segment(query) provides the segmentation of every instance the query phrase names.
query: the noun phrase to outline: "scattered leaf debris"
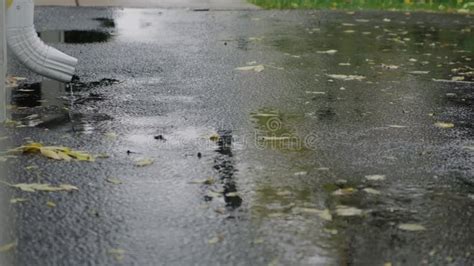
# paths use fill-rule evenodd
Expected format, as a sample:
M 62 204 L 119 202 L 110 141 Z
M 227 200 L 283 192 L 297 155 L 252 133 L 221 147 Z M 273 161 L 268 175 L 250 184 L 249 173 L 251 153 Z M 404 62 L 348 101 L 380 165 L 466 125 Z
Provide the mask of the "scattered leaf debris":
M 390 70 L 394 70 L 399 68 L 399 66 L 395 65 L 390 65 L 382 64 L 382 66 L 381 64 L 382 68 Z
M 135 165 L 138 167 L 143 167 L 148 166 L 152 164 L 153 164 L 154 161 L 150 159 L 146 158 L 142 158 L 144 159 L 139 159 L 135 161 Z
M 30 153 L 38 153 L 48 158 L 56 160 L 60 160 L 69 161 L 73 160 L 93 162 L 95 160 L 93 156 L 84 152 L 70 149 L 70 148 L 58 146 L 44 146 L 43 144 L 35 142 L 31 142 L 19 147 L 9 151 L 11 152 Z
M 11 204 L 15 204 L 27 202 L 29 200 L 25 198 L 11 198 L 10 201 Z
M 264 65 L 260 65 L 262 64 L 258 65 L 254 65 L 241 67 L 237 67 L 236 70 L 243 71 L 250 71 L 261 72 L 265 69 Z
M 376 174 L 374 175 L 366 175 L 365 178 L 366 180 L 373 181 L 378 181 L 385 180 L 386 176 L 384 175 Z
M 8 252 L 14 249 L 17 245 L 17 241 L 16 241 L 3 245 L 0 246 L 0 253 L 3 253 Z
M 327 76 L 333 79 L 339 80 L 350 81 L 354 80 L 361 81 L 366 78 L 366 77 L 359 75 L 352 75 L 334 74 L 327 74 Z
M 109 249 L 108 252 L 108 254 L 112 256 L 115 260 L 120 262 L 121 261 L 124 259 L 125 251 L 126 250 L 120 249 Z
M 301 172 L 296 172 L 292 175 L 297 176 L 304 176 L 308 174 L 306 171 L 299 171 Z
M 221 234 L 218 235 L 208 240 L 208 244 L 212 244 L 210 245 L 217 244 L 219 242 L 223 241 L 224 240 L 224 236 Z
M 339 196 L 351 195 L 352 194 L 358 191 L 357 189 L 350 187 L 346 188 L 344 188 L 338 189 L 332 193 L 332 195 Z
M 67 192 L 79 190 L 76 186 L 74 186 L 66 184 L 62 184 L 58 186 L 53 186 L 49 184 L 41 183 L 29 183 L 31 184 L 24 183 L 20 183 L 18 184 L 10 185 L 11 187 L 19 189 L 22 191 L 27 192 L 35 192 L 39 191 L 44 192 L 54 192 L 65 191 Z
M 430 71 L 411 71 L 407 72 L 407 73 L 415 75 L 425 75 L 430 73 Z
M 317 53 L 322 54 L 324 54 L 333 55 L 339 51 L 332 49 L 324 51 L 317 51 Z
M 107 182 L 112 184 L 117 185 L 123 184 L 123 182 L 122 181 L 118 179 L 113 177 L 110 177 L 106 179 Z
M 212 141 L 215 142 L 219 141 L 220 137 L 217 133 L 215 133 L 213 134 L 208 138 Z
M 434 124 L 436 127 L 443 128 L 453 128 L 455 125 L 453 123 L 447 122 L 437 122 Z
M 335 213 L 339 216 L 359 216 L 363 214 L 363 210 L 359 209 L 355 207 L 348 206 L 342 205 L 338 205 L 337 207 L 336 205 L 336 209 Z
M 402 224 L 399 224 L 398 227 L 400 230 L 409 231 L 423 231 L 427 229 L 423 226 L 423 225 L 411 223 L 406 223 Z
M 239 197 L 240 196 L 238 192 L 230 192 L 226 194 L 226 197 Z

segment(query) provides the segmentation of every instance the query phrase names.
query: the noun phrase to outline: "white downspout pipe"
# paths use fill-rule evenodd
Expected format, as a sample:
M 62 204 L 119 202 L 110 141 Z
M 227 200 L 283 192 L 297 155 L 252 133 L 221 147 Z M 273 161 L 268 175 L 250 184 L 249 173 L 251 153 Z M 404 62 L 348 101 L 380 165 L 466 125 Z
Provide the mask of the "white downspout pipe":
M 52 47 L 45 44 L 40 40 L 34 27 L 34 5 L 33 0 L 8 0 L 7 17 L 7 39 L 8 47 L 17 58 L 26 66 L 33 71 L 43 76 L 56 80 L 64 82 L 69 82 L 73 77 L 78 60 L 75 58 L 65 54 Z

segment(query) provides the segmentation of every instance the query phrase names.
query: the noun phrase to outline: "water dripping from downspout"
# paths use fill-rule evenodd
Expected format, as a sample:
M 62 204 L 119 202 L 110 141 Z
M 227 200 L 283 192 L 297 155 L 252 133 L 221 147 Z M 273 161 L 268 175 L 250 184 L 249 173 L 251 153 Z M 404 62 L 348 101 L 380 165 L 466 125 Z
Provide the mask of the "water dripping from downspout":
M 74 109 L 74 84 L 76 83 L 72 82 L 65 85 L 70 89 L 69 102 L 68 114 L 71 126 L 72 132 L 75 132 L 74 124 L 74 120 L 73 113 L 72 113 Z

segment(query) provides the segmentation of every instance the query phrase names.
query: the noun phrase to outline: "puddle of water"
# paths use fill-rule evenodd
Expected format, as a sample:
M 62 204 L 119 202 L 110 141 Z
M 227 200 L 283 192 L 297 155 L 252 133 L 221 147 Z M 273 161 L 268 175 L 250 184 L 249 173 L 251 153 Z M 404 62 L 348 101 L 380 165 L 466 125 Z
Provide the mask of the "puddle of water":
M 40 128 L 55 129 L 62 129 L 67 132 L 72 132 L 86 134 L 91 134 L 96 132 L 98 123 L 111 120 L 113 118 L 105 114 L 92 114 L 70 113 L 66 113 L 62 114 L 50 115 L 45 115 L 41 116 L 40 122 L 35 126 Z
M 472 233 L 469 227 L 454 225 L 470 218 L 465 214 L 466 197 L 455 200 L 453 205 L 446 204 L 450 192 L 457 191 L 453 174 L 469 179 L 468 167 L 459 164 L 467 162 L 452 145 L 472 139 L 472 129 L 466 126 L 472 124 L 472 83 L 454 83 L 452 78 L 467 81 L 473 81 L 472 66 L 473 36 L 469 27 L 463 33 L 464 26 L 436 23 L 422 27 L 401 16 L 395 23 L 378 23 L 370 16 L 371 23 L 359 24 L 352 15 L 343 20 L 333 19 L 318 26 L 318 19 L 309 19 L 296 27 L 281 27 L 263 37 L 264 50 L 271 46 L 280 53 L 281 60 L 275 63 L 288 71 L 289 88 L 294 88 L 295 93 L 274 104 L 279 110 L 264 108 L 250 115 L 260 136 L 293 136 L 297 134 L 305 138 L 304 131 L 317 133 L 319 147 L 304 153 L 282 153 L 280 149 L 253 150 L 257 155 L 245 154 L 263 165 L 263 169 L 253 170 L 245 176 L 256 176 L 254 197 L 249 200 L 253 217 L 261 226 L 282 243 L 295 245 L 312 242 L 314 247 L 321 247 L 334 258 L 348 258 L 349 263 L 364 264 L 387 258 L 379 255 L 387 252 L 399 255 L 401 250 L 417 254 L 419 250 L 428 253 L 428 248 L 417 250 L 418 246 L 409 244 L 413 236 L 396 228 L 401 223 L 419 223 L 429 228 L 426 232 L 442 231 Z M 420 243 L 430 247 L 442 242 L 450 244 L 443 245 L 448 251 L 442 255 L 434 255 L 435 261 L 449 255 L 458 259 L 469 249 L 466 245 L 467 238 L 457 236 L 441 239 L 435 234 L 425 233 Z M 364 211 L 362 216 L 342 216 L 338 210 L 339 205 L 351 206 Z M 379 182 L 367 181 L 364 177 L 368 170 L 387 174 L 387 181 Z M 327 75 L 334 73 L 349 75 L 360 75 L 367 77 L 362 81 L 329 79 Z M 298 113 L 306 112 L 306 121 L 290 121 L 282 110 L 294 110 Z M 451 132 L 438 130 L 432 125 L 437 121 L 453 121 L 456 127 Z M 431 174 L 437 178 L 435 187 L 444 193 L 432 193 L 426 189 Z M 415 155 L 418 145 L 425 149 L 433 149 L 433 153 L 422 159 Z M 403 128 L 370 133 L 375 126 L 399 125 Z M 332 216 L 332 220 L 320 218 L 318 210 L 328 209 Z M 441 188 L 439 175 L 450 179 L 450 188 Z M 294 170 L 303 164 L 309 165 L 305 175 Z M 291 98 L 302 98 L 300 108 L 291 105 Z M 446 79 L 446 83 L 435 83 L 433 79 Z M 297 208 L 307 208 L 303 214 L 296 213 Z M 454 213 L 459 213 L 456 219 L 446 219 Z M 276 244 L 281 246 L 285 253 L 290 245 Z M 384 68 L 384 64 L 394 65 L 392 69 Z M 439 201 L 434 199 L 432 194 L 439 194 Z M 302 245 L 299 250 L 302 254 L 306 248 Z M 343 22 L 354 26 L 344 28 Z M 335 49 L 336 53 L 325 53 Z M 453 235 L 447 232 L 443 237 Z
M 286 187 L 276 187 L 267 185 L 258 189 L 256 193 L 256 197 L 255 201 L 259 204 L 255 204 L 252 209 L 253 216 L 259 218 L 270 217 L 270 218 L 276 214 L 288 214 L 291 212 L 292 208 L 298 205 L 304 206 L 311 201 L 311 192 L 309 188 L 302 189 L 302 190 Z
M 81 82 L 77 80 L 67 84 L 51 80 L 46 79 L 41 82 L 29 84 L 20 84 L 17 88 L 13 88 L 10 90 L 11 98 L 11 104 L 20 109 L 26 108 L 55 106 L 62 107 L 67 103 L 66 99 L 69 95 L 71 88 L 75 92 L 79 92 L 74 97 L 74 104 L 84 104 L 91 101 L 102 101 L 105 99 L 103 95 L 97 92 L 88 92 L 89 90 L 97 88 L 109 86 L 120 83 L 120 81 L 113 79 L 103 79 L 99 81 L 87 82 Z
M 285 115 L 276 110 L 266 108 L 262 108 L 257 112 L 251 113 L 251 117 L 256 126 L 257 131 L 255 137 L 256 144 L 261 148 L 267 148 L 290 151 L 301 151 L 305 150 L 303 140 L 297 135 L 289 122 L 292 116 Z
M 12 120 L 17 121 L 16 127 L 38 127 L 50 129 L 64 127 L 70 127 L 69 131 L 87 133 L 91 133 L 95 131 L 95 124 L 112 119 L 109 115 L 97 113 L 88 114 L 75 112 L 75 106 L 87 106 L 94 102 L 105 100 L 105 96 L 101 93 L 89 90 L 112 85 L 118 83 L 118 80 L 108 79 L 92 82 L 81 82 L 77 79 L 68 84 L 46 79 L 39 83 L 27 84 L 21 84 L 17 87 L 8 90 L 12 112 Z M 71 96 L 71 89 L 74 91 Z
M 76 44 L 97 43 L 108 42 L 114 36 L 111 33 L 103 31 L 94 31 L 71 30 L 67 31 L 46 31 L 38 32 L 39 37 L 44 41 L 48 43 L 59 43 Z
M 17 88 L 13 88 L 11 91 L 11 104 L 19 108 L 30 108 L 42 106 L 64 106 L 64 101 L 59 98 L 66 93 L 66 84 L 50 80 L 45 80 L 39 83 L 27 84 L 22 84 Z

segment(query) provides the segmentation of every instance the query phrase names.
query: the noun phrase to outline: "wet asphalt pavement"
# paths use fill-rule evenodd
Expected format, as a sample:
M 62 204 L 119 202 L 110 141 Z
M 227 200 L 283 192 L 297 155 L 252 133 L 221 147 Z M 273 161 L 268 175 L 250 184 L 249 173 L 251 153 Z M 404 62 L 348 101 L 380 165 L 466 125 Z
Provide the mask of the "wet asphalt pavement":
M 76 185 L 80 191 L 47 193 L 22 192 L 0 185 L 0 246 L 17 240 L 16 247 L 0 254 L 0 265 L 373 265 L 421 265 L 473 265 L 474 259 L 473 83 L 474 26 L 472 17 L 465 15 L 442 15 L 421 13 L 288 11 L 200 11 L 164 9 L 36 8 L 36 23 L 40 36 L 56 47 L 80 59 L 77 81 L 69 87 L 52 81 L 43 81 L 11 60 L 9 71 L 10 75 L 28 77 L 27 82 L 12 90 L 10 110 L 16 125 L 3 126 L 1 135 L 4 148 L 17 147 L 31 140 L 50 145 L 62 145 L 94 154 L 108 154 L 94 162 L 56 161 L 37 155 L 23 155 L 0 162 L 4 174 L 2 180 L 11 183 L 47 183 Z M 152 159 L 153 164 L 137 168 L 135 160 Z M 27 198 L 28 202 L 11 204 L 10 198 Z M 256 66 L 248 71 L 235 69 L 246 66 Z

